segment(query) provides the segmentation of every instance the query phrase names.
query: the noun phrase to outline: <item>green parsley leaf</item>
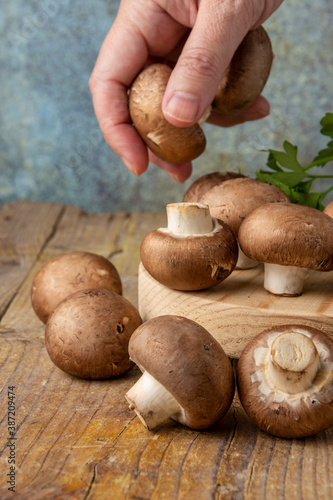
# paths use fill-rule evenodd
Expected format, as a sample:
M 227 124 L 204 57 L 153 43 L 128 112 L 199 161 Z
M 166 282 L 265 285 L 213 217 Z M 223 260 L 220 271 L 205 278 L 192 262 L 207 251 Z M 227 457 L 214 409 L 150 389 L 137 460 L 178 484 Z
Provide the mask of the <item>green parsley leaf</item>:
M 328 162 L 333 160 L 333 141 L 330 141 L 327 148 L 320 151 L 319 151 L 318 155 L 314 158 L 313 162 L 315 162 L 321 167 L 325 166 Z
M 269 154 L 267 162 L 267 166 L 273 170 L 278 171 L 283 171 L 281 167 L 278 164 L 272 152 L 269 152 Z
M 322 119 L 320 123 L 322 125 L 321 134 L 324 135 L 331 136 L 329 137 L 333 138 L 333 113 L 327 113 Z
M 333 174 L 323 174 L 325 175 L 310 174 L 309 170 L 314 167 L 323 167 L 328 163 L 333 161 L 333 140 L 331 140 L 325 149 L 321 150 L 310 164 L 302 166 L 297 159 L 298 147 L 285 140 L 283 144 L 284 151 L 268 150 L 269 153 L 267 163 L 267 167 L 272 171 L 260 170 L 255 173 L 257 179 L 279 187 L 289 198 L 291 202 L 310 206 L 322 210 L 324 209 L 322 202 L 325 197 L 333 188 L 332 186 L 322 193 L 317 193 L 311 192 L 312 183 L 316 179 L 324 178 L 327 179 L 333 178 Z M 320 121 L 321 127 L 321 134 L 333 138 L 333 113 L 327 113 Z
M 273 150 L 269 150 L 270 154 L 273 156 L 277 163 L 283 167 L 296 172 L 300 172 L 304 170 L 297 159 L 297 146 L 293 146 L 292 144 L 287 141 L 283 144 L 285 152 L 281 152 Z

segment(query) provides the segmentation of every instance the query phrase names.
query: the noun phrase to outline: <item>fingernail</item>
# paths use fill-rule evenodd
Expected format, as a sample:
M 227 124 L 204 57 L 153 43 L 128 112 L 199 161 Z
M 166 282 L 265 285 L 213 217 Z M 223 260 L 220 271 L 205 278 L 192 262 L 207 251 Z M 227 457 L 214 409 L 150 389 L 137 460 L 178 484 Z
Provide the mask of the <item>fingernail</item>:
M 268 102 L 263 100 L 263 101 L 260 102 L 257 109 L 258 113 L 259 114 L 264 117 L 270 114 L 270 106 Z
M 183 176 L 178 175 L 177 172 L 167 172 L 167 175 L 175 181 L 179 183 L 182 183 L 186 181 L 181 177 Z
M 264 117 L 270 114 L 270 106 L 269 102 L 265 99 L 259 98 L 255 104 L 256 104 L 255 109 L 255 113 L 259 116 Z
M 176 91 L 172 96 L 168 102 L 164 110 L 164 114 L 183 122 L 192 122 L 196 121 L 197 116 L 200 102 L 196 96 L 184 92 Z
M 139 171 L 136 165 L 131 162 L 130 162 L 126 159 L 122 157 L 123 158 L 121 158 L 124 164 L 129 171 L 135 175 L 139 177 L 139 176 L 143 173 Z
M 253 105 L 251 106 L 242 113 L 243 120 L 246 121 L 257 120 L 265 117 L 269 115 L 270 113 L 270 108 L 269 103 L 263 100 L 264 101 L 257 102 Z

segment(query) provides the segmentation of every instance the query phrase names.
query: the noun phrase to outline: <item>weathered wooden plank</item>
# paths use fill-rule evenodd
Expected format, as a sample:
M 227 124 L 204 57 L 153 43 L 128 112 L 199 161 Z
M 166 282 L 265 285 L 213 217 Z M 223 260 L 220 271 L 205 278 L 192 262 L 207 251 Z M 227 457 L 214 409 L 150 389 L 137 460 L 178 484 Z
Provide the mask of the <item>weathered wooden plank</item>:
M 144 429 L 137 417 L 120 437 L 112 450 L 112 454 L 107 463 L 100 467 L 91 491 L 92 498 L 104 498 L 103 491 L 112 492 L 112 498 L 137 498 L 211 498 L 215 487 L 214 477 L 215 473 L 216 457 L 219 451 L 225 444 L 229 433 L 214 431 L 200 432 L 180 427 L 175 423 L 171 423 L 154 432 L 150 432 Z
M 129 216 L 125 213 L 111 214 L 88 214 L 77 207 L 70 206 L 65 208 L 58 219 L 56 228 L 46 244 L 42 252 L 31 266 L 20 289 L 20 293 L 14 297 L 2 321 L 2 331 L 18 331 L 32 334 L 36 332 L 43 334 L 42 324 L 32 311 L 30 300 L 30 292 L 33 279 L 40 267 L 50 260 L 64 253 L 78 250 L 91 252 L 99 254 L 111 260 L 114 254 L 123 251 L 118 243 L 119 237 L 125 231 Z M 124 296 L 127 290 L 124 286 Z M 124 274 L 119 269 L 120 275 Z
M 0 207 L 0 319 L 22 282 L 25 278 L 28 271 L 35 261 L 46 242 L 53 234 L 54 228 L 63 210 L 63 205 L 54 203 L 46 204 L 35 202 L 27 202 L 22 200 L 11 204 L 5 204 Z
M 31 499 L 36 488 L 41 491 L 44 487 L 52 484 L 66 488 L 78 471 L 82 474 L 85 468 L 92 458 L 118 437 L 133 418 L 133 414 L 128 410 L 124 395 L 137 376 L 136 370 L 120 379 L 109 381 L 88 381 L 74 378 L 65 374 L 53 365 L 46 352 L 42 339 L 35 338 L 22 340 L 13 339 L 6 335 L 1 338 L 1 366 L 0 371 L 1 389 L 0 409 L 1 435 L 6 437 L 7 417 L 6 407 L 7 386 L 15 386 L 17 454 L 17 484 L 21 492 L 30 491 Z M 4 461 L 1 461 L 0 487 L 5 483 Z M 88 476 L 80 485 L 81 489 L 87 490 L 92 476 Z M 4 458 L 7 456 L 3 441 L 0 448 Z
M 58 219 L 56 229 L 45 245 L 45 247 L 27 273 L 18 295 L 14 298 L 3 319 L 0 331 L 24 331 L 30 334 L 38 333 L 43 334 L 42 324 L 32 311 L 30 301 L 30 292 L 33 279 L 40 267 L 50 260 L 64 253 L 80 250 L 96 253 L 109 259 L 116 267 L 122 279 L 123 285 L 123 295 L 137 307 L 138 303 L 137 294 L 137 282 L 139 259 L 139 249 L 142 238 L 150 230 L 164 217 L 158 214 L 131 214 L 124 213 L 110 214 L 106 213 L 98 214 L 88 214 L 77 207 L 70 206 L 64 208 L 61 215 Z

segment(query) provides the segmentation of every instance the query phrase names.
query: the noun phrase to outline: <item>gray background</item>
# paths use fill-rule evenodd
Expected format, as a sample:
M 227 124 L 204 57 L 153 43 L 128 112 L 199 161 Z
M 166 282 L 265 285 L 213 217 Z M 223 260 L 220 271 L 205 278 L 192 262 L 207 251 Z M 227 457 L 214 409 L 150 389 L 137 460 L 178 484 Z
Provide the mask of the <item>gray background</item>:
M 299 146 L 300 162 L 310 162 L 319 150 L 325 147 L 328 139 L 321 136 L 319 122 L 326 112 L 332 111 L 333 69 L 332 0 L 286 0 L 265 24 L 272 41 L 275 54 L 273 69 L 264 93 L 271 103 L 271 115 L 265 119 L 227 129 L 204 125 L 208 145 L 205 153 L 195 161 L 192 177 L 184 185 L 174 182 L 152 164 L 146 173 L 139 178 L 128 172 L 116 155 L 105 143 L 97 125 L 88 88 L 88 81 L 103 40 L 116 15 L 119 2 L 111 0 L 34 0 L 30 1 L 17 0 L 1 4 L 0 28 L 2 35 L 1 51 L 0 114 L 0 203 L 18 198 L 61 202 L 77 205 L 89 211 L 162 211 L 167 203 L 181 200 L 186 188 L 200 175 L 216 170 L 231 170 L 254 176 L 256 170 L 265 166 L 267 154 L 260 150 L 269 148 L 280 149 L 285 138 Z M 333 174 L 332 162 L 326 168 L 327 173 Z M 333 198 L 332 192 L 326 199 L 326 203 Z

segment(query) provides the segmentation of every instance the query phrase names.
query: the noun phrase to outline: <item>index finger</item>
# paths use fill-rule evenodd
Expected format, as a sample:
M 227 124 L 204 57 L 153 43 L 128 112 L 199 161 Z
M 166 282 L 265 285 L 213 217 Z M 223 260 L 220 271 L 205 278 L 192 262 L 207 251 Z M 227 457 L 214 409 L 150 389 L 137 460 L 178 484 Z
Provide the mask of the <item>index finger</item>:
M 133 80 L 144 64 L 148 56 L 147 46 L 140 32 L 128 23 L 121 23 L 116 19 L 104 41 L 95 65 L 89 84 L 92 96 L 95 113 L 105 139 L 110 146 L 120 157 L 130 171 L 138 176 L 148 168 L 148 153 L 145 145 L 131 124 L 128 108 L 127 91 Z

